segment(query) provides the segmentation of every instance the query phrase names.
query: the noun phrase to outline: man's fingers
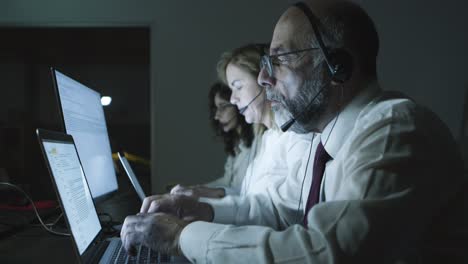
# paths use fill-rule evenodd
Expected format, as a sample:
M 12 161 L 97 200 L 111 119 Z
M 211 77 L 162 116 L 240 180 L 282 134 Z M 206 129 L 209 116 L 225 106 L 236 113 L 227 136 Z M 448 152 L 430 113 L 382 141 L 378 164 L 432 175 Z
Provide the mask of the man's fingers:
M 172 188 L 170 192 L 170 194 L 174 194 L 179 192 L 185 188 L 179 184 L 178 184 Z
M 140 211 L 140 213 L 147 213 L 149 209 L 152 202 L 152 201 L 160 199 L 163 196 L 158 195 L 154 195 L 152 196 L 146 197 L 143 201 Z
M 150 197 L 147 197 L 143 200 L 142 205 L 140 211 L 140 213 L 145 213 L 147 212 L 152 201 L 153 196 L 148 196 Z
M 137 252 L 136 247 L 137 245 L 141 244 L 138 233 L 134 232 L 128 232 L 122 240 L 122 243 L 125 249 L 129 255 L 134 256 L 135 256 Z
M 121 238 L 125 236 L 127 232 L 131 232 L 134 227 L 134 224 L 136 220 L 136 216 L 127 216 L 124 221 L 120 234 Z
M 177 202 L 176 203 L 178 196 L 176 195 L 169 195 L 165 197 L 157 200 L 152 201 L 149 207 L 148 212 L 149 213 L 155 213 L 159 212 L 171 214 L 175 214 L 176 211 L 178 207 Z
M 197 205 L 197 201 L 196 198 L 184 195 L 167 195 L 163 196 L 159 196 L 157 199 L 149 200 L 145 199 L 144 208 L 148 207 L 140 213 L 155 213 L 159 212 L 164 213 L 175 215 L 181 217 L 181 214 L 178 212 L 183 212 L 187 210 L 190 211 L 193 207 Z
M 126 218 L 123 225 L 121 234 L 122 244 L 128 254 L 133 255 L 137 254 L 137 250 L 140 245 L 144 245 L 152 248 L 156 250 L 164 249 L 168 252 L 177 252 L 178 242 L 178 236 L 185 225 L 185 223 L 175 216 L 162 213 L 156 213 L 154 214 L 141 214 L 137 216 L 130 216 Z
M 156 201 L 152 201 L 149 207 L 148 212 L 148 213 L 152 213 L 157 212 L 157 211 L 159 207 L 158 202 Z
M 190 196 L 194 196 L 195 194 L 195 189 L 187 188 L 180 188 L 182 189 L 178 189 L 173 192 L 170 193 L 173 195 L 179 195 Z
M 158 200 L 152 201 L 148 211 L 148 213 L 173 213 L 175 206 L 175 204 L 172 199 L 160 199 L 162 200 Z

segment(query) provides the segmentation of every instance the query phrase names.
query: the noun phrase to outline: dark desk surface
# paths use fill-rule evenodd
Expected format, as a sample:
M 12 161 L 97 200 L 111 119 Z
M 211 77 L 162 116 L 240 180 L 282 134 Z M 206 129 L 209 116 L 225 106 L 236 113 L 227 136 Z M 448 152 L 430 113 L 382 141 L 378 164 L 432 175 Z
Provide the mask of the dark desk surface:
M 29 226 L 24 229 L 1 239 L 0 242 L 0 263 L 30 263 L 37 262 L 41 263 L 45 262 L 50 263 L 77 263 L 77 258 L 74 251 L 71 239 L 68 237 L 63 237 L 50 234 L 41 227 L 35 227 Z M 98 213 L 105 213 L 111 215 L 113 221 L 122 222 L 127 215 L 138 213 L 141 203 L 133 189 L 125 189 L 116 195 L 101 203 L 96 205 Z M 56 215 L 50 218 L 55 219 Z
M 71 239 L 67 237 L 54 236 L 46 232 L 43 228 L 36 227 L 34 228 L 29 228 L 0 241 L 0 262 L 5 263 L 31 263 L 35 262 L 60 263 L 78 263 L 74 253 Z

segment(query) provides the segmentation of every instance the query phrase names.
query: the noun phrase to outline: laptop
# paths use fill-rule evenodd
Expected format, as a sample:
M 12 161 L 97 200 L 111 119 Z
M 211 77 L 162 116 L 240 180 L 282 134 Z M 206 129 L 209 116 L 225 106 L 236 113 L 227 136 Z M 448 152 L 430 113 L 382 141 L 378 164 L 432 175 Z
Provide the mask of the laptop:
M 101 95 L 96 91 L 60 72 L 53 68 L 51 68 L 53 83 L 55 87 L 55 91 L 58 105 L 58 112 L 62 118 L 63 132 L 72 135 L 79 153 L 82 166 L 87 178 L 91 193 L 96 202 L 99 203 L 106 200 L 118 191 L 118 182 L 114 168 L 108 131 L 103 107 L 101 103 Z
M 105 238 L 95 207 L 85 174 L 72 136 L 65 134 L 39 129 L 36 130 L 40 145 L 58 197 L 70 232 L 75 251 L 78 256 L 81 263 L 163 263 L 184 262 L 185 258 L 179 257 L 170 257 L 166 255 L 155 252 L 146 247 L 140 246 L 136 257 L 128 256 L 119 237 Z
M 147 197 L 142 188 L 134 172 L 125 156 L 118 152 L 118 157 L 124 170 L 127 175 L 137 194 L 141 200 L 142 201 Z

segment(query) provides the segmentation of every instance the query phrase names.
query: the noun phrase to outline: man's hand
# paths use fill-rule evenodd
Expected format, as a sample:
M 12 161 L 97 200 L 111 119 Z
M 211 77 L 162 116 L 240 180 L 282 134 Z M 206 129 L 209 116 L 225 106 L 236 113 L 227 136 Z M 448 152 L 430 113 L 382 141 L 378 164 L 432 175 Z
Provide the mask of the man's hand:
M 137 255 L 136 247 L 141 244 L 154 250 L 160 252 L 173 255 L 181 255 L 182 253 L 179 247 L 179 238 L 183 229 L 187 224 L 187 223 L 173 216 L 161 213 L 154 214 L 141 214 L 133 216 L 128 216 L 125 220 L 121 230 L 121 237 L 122 243 L 129 255 Z
M 160 199 L 165 199 L 166 197 L 170 197 L 170 194 L 165 194 L 161 195 L 155 195 L 146 197 L 143 201 L 142 204 L 140 211 L 140 213 L 149 213 L 150 211 L 151 203 L 152 205 L 153 201 L 156 201 Z M 151 212 L 154 212 L 154 209 L 152 209 Z
M 165 195 L 157 195 L 148 197 L 144 199 L 142 207 L 139 213 L 153 213 L 160 212 L 170 214 L 176 216 L 185 221 L 189 222 L 198 221 L 202 221 L 211 222 L 214 216 L 213 208 L 209 204 L 205 203 L 199 202 L 197 198 L 183 195 L 173 195 L 167 194 Z
M 222 188 L 213 188 L 202 186 L 187 186 L 177 185 L 171 189 L 170 193 L 173 194 L 183 195 L 196 197 L 221 198 L 225 196 L 225 190 Z

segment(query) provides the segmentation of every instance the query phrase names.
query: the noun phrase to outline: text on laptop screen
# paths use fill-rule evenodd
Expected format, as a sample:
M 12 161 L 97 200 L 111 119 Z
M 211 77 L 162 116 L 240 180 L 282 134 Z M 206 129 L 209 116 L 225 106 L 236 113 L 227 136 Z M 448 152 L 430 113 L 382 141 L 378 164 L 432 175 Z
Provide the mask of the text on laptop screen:
M 44 139 L 43 145 L 57 188 L 63 207 L 80 254 L 82 254 L 97 235 L 101 229 L 101 227 L 84 174 L 80 164 L 76 149 L 72 143 L 45 141 Z
M 66 133 L 73 136 L 91 191 L 93 197 L 95 198 L 114 191 L 118 188 L 117 181 L 112 159 L 111 151 L 105 119 L 103 108 L 101 104 L 100 94 L 76 81 L 55 70 L 56 83 L 65 125 Z

